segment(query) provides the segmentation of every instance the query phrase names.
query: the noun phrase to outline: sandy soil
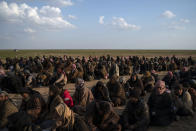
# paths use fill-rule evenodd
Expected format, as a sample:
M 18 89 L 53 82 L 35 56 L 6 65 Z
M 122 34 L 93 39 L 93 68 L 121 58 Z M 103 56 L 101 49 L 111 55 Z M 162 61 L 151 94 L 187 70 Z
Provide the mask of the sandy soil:
M 164 127 L 151 127 L 150 126 L 149 131 L 196 131 L 196 112 L 194 118 L 183 118 L 177 122 L 173 122 L 170 126 Z M 48 87 L 41 87 L 39 88 L 35 88 L 35 90 L 39 91 L 43 96 L 45 100 L 47 100 L 48 94 Z M 20 106 L 21 100 L 21 96 L 17 94 L 10 94 L 9 96 L 13 101 L 17 103 L 17 106 Z M 72 96 L 75 90 L 74 84 L 67 84 L 67 88 L 69 91 Z M 98 80 L 92 80 L 94 81 L 86 82 L 85 85 L 86 87 L 91 88 L 96 84 Z M 121 107 L 115 107 L 115 111 L 120 114 L 124 109 L 125 107 L 123 106 Z M 165 72 L 160 72 L 162 73 L 158 73 L 162 76 L 167 73 Z M 125 76 L 126 79 L 130 78 L 128 77 L 130 76 Z M 106 80 L 101 80 L 104 81 L 106 84 L 107 80 Z

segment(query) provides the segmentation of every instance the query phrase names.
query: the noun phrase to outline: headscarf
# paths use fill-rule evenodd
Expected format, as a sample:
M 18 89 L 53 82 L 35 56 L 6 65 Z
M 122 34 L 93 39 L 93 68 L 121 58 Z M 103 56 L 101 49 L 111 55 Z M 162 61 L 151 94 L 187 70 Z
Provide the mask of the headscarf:
M 119 78 L 119 82 L 122 83 L 126 83 L 125 79 L 126 78 L 122 76 Z
M 150 77 L 151 75 L 152 74 L 148 71 L 145 72 L 145 77 Z
M 75 85 L 77 89 L 80 89 L 84 87 L 84 80 L 80 78 L 79 77 L 76 81 L 76 84 Z
M 4 96 L 8 96 L 8 93 L 6 91 L 2 91 L 0 88 L 0 94 Z
M 155 88 L 158 94 L 160 95 L 164 93 L 165 92 L 171 93 L 170 92 L 170 90 L 167 90 L 165 87 L 165 82 L 161 80 L 157 81 L 157 83 L 155 84 Z M 160 89 L 161 89 L 161 90 L 160 91 Z
M 76 64 L 72 64 L 72 67 L 75 71 L 76 67 Z
M 169 70 L 168 75 L 172 78 L 173 77 L 173 73 L 170 71 Z
M 53 92 L 54 96 L 56 96 L 61 94 L 61 89 L 54 85 L 50 85 L 49 88 L 49 90 Z
M 161 87 L 165 87 L 165 82 L 161 80 L 158 80 L 155 85 L 155 88 Z

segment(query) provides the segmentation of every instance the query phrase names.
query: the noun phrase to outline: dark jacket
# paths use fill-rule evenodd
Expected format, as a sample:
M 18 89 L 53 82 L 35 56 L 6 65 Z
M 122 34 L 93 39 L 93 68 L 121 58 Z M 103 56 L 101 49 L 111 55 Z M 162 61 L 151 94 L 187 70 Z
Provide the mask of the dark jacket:
M 121 127 L 118 123 L 120 118 L 115 112 L 112 107 L 110 103 L 105 101 L 101 101 L 97 102 L 93 102 L 88 105 L 86 109 L 87 110 L 85 116 L 85 120 L 87 124 L 89 127 L 90 131 L 97 131 L 95 130 L 104 131 L 118 131 L 122 128 Z M 102 113 L 98 112 L 101 111 Z
M 18 110 L 16 106 L 10 101 L 12 100 L 7 99 L 9 100 L 4 101 L 0 106 L 0 128 L 3 128 L 7 125 L 8 121 L 8 117 L 14 113 L 19 111 Z
M 124 111 L 122 115 L 122 123 L 124 127 L 124 129 L 129 129 L 129 125 L 135 126 L 134 127 L 133 131 L 146 131 L 148 127 L 150 121 L 148 105 L 143 101 L 145 100 L 139 99 L 140 100 L 136 103 L 133 103 L 130 101 L 129 100 Z
M 22 103 L 20 107 L 19 111 L 27 111 L 29 109 L 36 109 L 40 108 L 41 110 L 40 115 L 46 110 L 47 106 L 43 98 L 39 92 L 32 90 L 31 91 L 29 94 L 30 96 L 29 100 L 25 101 L 26 100 L 22 100 Z
M 98 100 L 108 101 L 111 102 L 111 100 L 109 96 L 109 92 L 107 87 L 104 86 L 100 87 L 94 86 L 91 90 L 95 99 Z
M 149 109 L 151 120 L 151 124 L 153 125 L 157 125 L 164 126 L 168 125 L 172 122 L 173 116 L 172 99 L 171 94 L 170 94 L 166 92 L 165 92 L 161 95 L 156 94 L 154 90 L 151 95 L 148 101 Z
M 118 81 L 117 81 L 114 83 L 108 82 L 107 85 L 109 91 L 110 97 L 111 98 L 113 103 L 115 104 L 113 105 L 124 105 L 126 101 L 125 90 L 124 89 Z

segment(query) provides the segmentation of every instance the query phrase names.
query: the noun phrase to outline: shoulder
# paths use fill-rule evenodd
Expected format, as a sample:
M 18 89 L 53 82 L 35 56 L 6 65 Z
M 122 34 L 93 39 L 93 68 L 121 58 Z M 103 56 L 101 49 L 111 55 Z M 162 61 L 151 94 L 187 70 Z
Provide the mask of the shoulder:
M 183 96 L 187 98 L 191 98 L 191 96 L 189 92 L 187 91 L 185 91 Z
M 5 103 L 5 109 L 4 107 L 5 111 L 10 112 L 17 112 L 18 110 L 16 106 L 9 100 L 8 99 Z

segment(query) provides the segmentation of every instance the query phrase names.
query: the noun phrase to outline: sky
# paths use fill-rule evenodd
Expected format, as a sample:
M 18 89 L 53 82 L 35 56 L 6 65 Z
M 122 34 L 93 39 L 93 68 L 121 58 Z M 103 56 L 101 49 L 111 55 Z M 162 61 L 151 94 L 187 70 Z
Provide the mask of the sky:
M 196 50 L 196 0 L 0 0 L 0 49 L 192 49 Z

